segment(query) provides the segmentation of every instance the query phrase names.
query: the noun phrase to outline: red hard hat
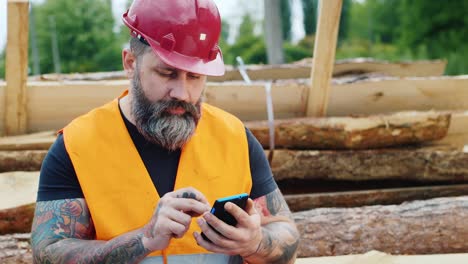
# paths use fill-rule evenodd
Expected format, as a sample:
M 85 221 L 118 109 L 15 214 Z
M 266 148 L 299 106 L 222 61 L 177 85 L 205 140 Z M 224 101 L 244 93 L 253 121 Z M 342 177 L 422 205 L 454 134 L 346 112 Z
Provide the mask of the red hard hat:
M 123 16 L 123 21 L 127 27 L 129 27 L 132 35 L 143 41 L 146 40 L 156 54 L 167 64 L 173 67 L 190 72 L 206 75 L 219 76 L 224 74 L 225 69 L 221 51 L 218 44 L 221 28 L 221 21 L 219 13 L 215 3 L 211 0 L 134 0 L 128 11 Z

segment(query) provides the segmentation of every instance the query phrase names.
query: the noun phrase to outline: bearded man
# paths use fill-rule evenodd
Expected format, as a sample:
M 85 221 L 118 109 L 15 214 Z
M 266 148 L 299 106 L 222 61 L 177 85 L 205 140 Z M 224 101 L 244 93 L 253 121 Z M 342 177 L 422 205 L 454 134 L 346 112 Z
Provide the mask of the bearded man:
M 122 19 L 131 31 L 130 49 L 124 49 L 122 53 L 123 66 L 131 83 L 130 89 L 114 100 L 74 120 L 63 129 L 45 159 L 41 171 L 36 210 L 32 231 L 34 263 L 288 263 L 294 263 L 299 236 L 286 203 L 274 180 L 260 144 L 237 118 L 217 108 L 201 102 L 207 75 L 224 75 L 224 65 L 218 43 L 222 21 L 213 0 L 135 0 Z M 224 208 L 237 219 L 237 225 L 231 227 L 209 212 L 212 203 L 218 198 L 247 192 L 250 196 L 245 211 L 232 203 L 227 203 Z M 210 241 L 200 236 L 202 231 Z

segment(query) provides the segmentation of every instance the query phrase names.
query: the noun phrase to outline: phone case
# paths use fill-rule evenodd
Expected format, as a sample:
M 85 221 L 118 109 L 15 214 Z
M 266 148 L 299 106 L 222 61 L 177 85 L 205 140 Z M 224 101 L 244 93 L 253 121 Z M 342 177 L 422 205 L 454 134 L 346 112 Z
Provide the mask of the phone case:
M 237 224 L 237 220 L 229 213 L 225 211 L 224 206 L 227 202 L 231 202 L 235 204 L 244 210 L 246 206 L 248 198 L 248 194 L 244 193 L 240 194 L 222 198 L 215 201 L 212 208 L 210 212 L 218 218 L 224 222 L 230 225 L 234 226 Z M 205 240 L 210 241 L 202 232 L 201 234 L 202 236 Z

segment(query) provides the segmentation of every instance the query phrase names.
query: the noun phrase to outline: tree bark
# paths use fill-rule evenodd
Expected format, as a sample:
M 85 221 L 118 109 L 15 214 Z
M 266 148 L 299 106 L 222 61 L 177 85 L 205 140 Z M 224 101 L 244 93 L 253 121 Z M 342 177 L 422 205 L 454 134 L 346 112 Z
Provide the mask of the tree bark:
M 279 0 L 264 0 L 265 18 L 265 41 L 267 48 L 267 56 L 268 64 L 280 64 L 284 63 L 283 45 L 283 41 L 282 34 L 280 2 Z
M 32 222 L 34 214 L 35 207 L 35 203 L 31 203 L 33 204 L 29 204 L 13 208 L 8 209 L 0 210 L 0 235 L 6 234 L 21 233 L 25 233 L 31 231 Z
M 423 148 L 401 148 L 397 149 L 361 150 L 348 150 L 332 151 L 328 150 L 310 151 L 275 150 L 271 167 L 276 180 L 290 179 L 324 179 L 360 181 L 365 180 L 382 180 L 392 179 L 426 181 L 447 181 L 460 182 L 468 180 L 468 154 L 458 150 L 450 150 Z
M 408 148 L 368 150 L 322 150 L 318 151 L 306 150 L 275 150 L 271 166 L 273 174 L 276 180 L 293 179 L 315 180 L 319 179 L 346 180 L 358 181 L 367 180 L 415 180 L 423 182 L 440 181 L 462 182 L 468 180 L 468 153 L 459 150 L 447 149 L 419 148 L 406 147 Z M 31 171 L 39 170 L 45 154 L 43 151 L 30 151 L 28 152 L 17 152 L 26 157 L 23 161 L 13 162 L 13 166 L 23 166 Z M 2 161 L 0 151 L 0 169 L 4 171 L 2 164 L 6 164 L 5 160 Z M 27 164 L 29 158 L 33 163 Z
M 419 143 L 428 141 L 439 140 L 446 136 L 450 122 L 450 114 L 446 113 L 428 112 L 402 112 L 388 115 L 379 115 L 363 117 L 341 117 L 319 118 L 300 118 L 277 120 L 275 122 L 275 148 L 302 149 L 363 149 L 378 148 Z M 269 147 L 269 127 L 267 121 L 259 121 L 257 122 L 245 122 L 246 125 L 252 132 L 265 149 Z
M 42 162 L 47 153 L 47 150 L 37 150 L 35 151 L 0 151 L 0 172 L 19 171 L 35 171 L 40 170 Z
M 285 199 L 291 211 L 296 212 L 309 210 L 324 207 L 347 207 L 345 208 L 376 205 L 382 205 L 399 204 L 410 201 L 419 200 L 423 200 L 442 197 L 448 197 L 468 195 L 468 184 L 460 184 L 458 185 L 430 186 L 403 188 L 379 189 L 360 191 L 329 192 L 327 193 L 313 193 L 285 195 Z
M 16 234 L 12 235 L 0 236 L 0 263 L 5 264 L 28 264 L 33 263 L 32 252 L 31 247 L 29 242 L 30 238 L 30 234 Z
M 298 257 L 311 257 L 356 254 L 361 254 L 373 250 L 377 250 L 392 254 L 436 254 L 468 252 L 468 224 L 465 219 L 468 214 L 468 196 L 454 198 L 443 198 L 405 203 L 401 205 L 381 206 L 372 206 L 357 208 L 322 208 L 292 214 L 301 235 L 298 253 Z M 8 251 L 22 254 L 30 252 L 27 244 L 19 249 L 18 239 L 14 240 L 11 236 L 2 236 L 0 240 L 0 260 L 7 259 Z M 15 255 L 10 253 L 10 258 Z
M 56 133 L 52 131 L 47 131 L 41 132 L 36 133 L 17 136 L 4 137 L 0 137 L 0 151 L 4 150 L 8 151 L 19 150 L 48 150 L 51 145 L 52 145 L 56 138 Z
M 393 254 L 422 254 L 461 253 L 468 252 L 468 224 L 466 220 L 468 213 L 468 196 L 454 198 L 442 198 L 424 201 L 416 201 L 400 205 L 380 206 L 373 206 L 358 208 L 322 208 L 293 214 L 301 236 L 298 256 L 303 257 L 360 254 L 373 250 L 377 250 Z

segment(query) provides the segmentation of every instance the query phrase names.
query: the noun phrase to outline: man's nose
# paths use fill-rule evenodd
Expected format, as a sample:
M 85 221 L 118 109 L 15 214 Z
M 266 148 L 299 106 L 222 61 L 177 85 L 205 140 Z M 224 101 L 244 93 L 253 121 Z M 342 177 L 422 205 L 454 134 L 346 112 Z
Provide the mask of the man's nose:
M 173 80 L 171 83 L 170 91 L 169 95 L 172 99 L 176 99 L 180 101 L 183 101 L 188 102 L 190 98 L 189 91 L 189 85 L 187 81 L 187 77 L 183 74 L 180 75 L 182 76 L 178 76 L 178 78 Z

